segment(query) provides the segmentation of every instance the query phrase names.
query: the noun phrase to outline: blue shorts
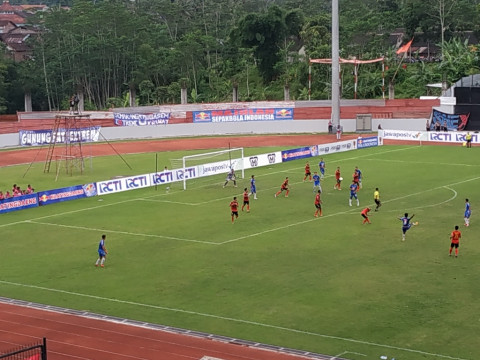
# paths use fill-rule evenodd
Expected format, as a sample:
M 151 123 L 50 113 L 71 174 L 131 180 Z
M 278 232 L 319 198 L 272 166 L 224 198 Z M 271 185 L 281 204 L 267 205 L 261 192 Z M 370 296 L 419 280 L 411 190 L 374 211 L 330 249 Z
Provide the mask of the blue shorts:
M 409 226 L 403 226 L 402 229 L 403 233 L 405 234 L 407 230 L 409 230 L 411 228 L 412 224 L 407 225 Z
M 471 211 L 469 210 L 467 211 L 465 211 L 464 217 L 467 218 L 469 218 L 471 214 Z
M 251 186 L 250 191 L 252 193 L 256 193 L 256 186 Z
M 320 171 L 323 176 L 325 172 L 325 169 L 324 168 L 320 168 Z
M 355 193 L 351 194 L 353 193 L 350 194 L 350 199 L 354 199 L 352 198 L 358 199 L 357 194 Z
M 99 257 L 105 257 L 106 255 L 105 251 L 103 250 L 98 250 Z

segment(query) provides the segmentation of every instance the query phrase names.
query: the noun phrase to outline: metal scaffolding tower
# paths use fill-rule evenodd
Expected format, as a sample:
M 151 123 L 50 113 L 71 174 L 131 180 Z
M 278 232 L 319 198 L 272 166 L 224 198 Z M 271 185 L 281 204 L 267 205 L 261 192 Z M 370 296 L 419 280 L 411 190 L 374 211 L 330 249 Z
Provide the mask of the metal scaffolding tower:
M 54 158 L 57 166 L 57 177 L 62 163 L 65 165 L 65 169 L 67 174 L 73 175 L 74 168 L 78 170 L 82 173 L 85 167 L 84 163 L 84 159 L 82 151 L 82 133 L 81 129 L 91 124 L 90 118 L 89 114 L 61 114 L 55 116 L 55 121 L 52 130 L 52 138 L 47 153 L 44 169 L 44 173 L 50 173 L 51 163 Z M 58 152 L 54 151 L 61 146 Z

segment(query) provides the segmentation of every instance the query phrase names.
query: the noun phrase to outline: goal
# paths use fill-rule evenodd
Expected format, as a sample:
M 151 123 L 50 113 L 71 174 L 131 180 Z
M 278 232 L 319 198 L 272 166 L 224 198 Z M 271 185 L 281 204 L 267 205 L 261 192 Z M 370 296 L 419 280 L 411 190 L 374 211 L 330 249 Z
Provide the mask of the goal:
M 180 159 L 171 159 L 170 161 L 173 169 L 183 169 L 191 167 L 197 167 L 197 177 L 201 177 L 222 174 L 227 174 L 232 168 L 235 170 L 237 177 L 241 174 L 241 178 L 244 178 L 244 167 L 243 163 L 244 153 L 244 148 L 233 148 L 229 149 L 186 156 Z M 183 177 L 183 187 L 186 191 L 187 178 Z

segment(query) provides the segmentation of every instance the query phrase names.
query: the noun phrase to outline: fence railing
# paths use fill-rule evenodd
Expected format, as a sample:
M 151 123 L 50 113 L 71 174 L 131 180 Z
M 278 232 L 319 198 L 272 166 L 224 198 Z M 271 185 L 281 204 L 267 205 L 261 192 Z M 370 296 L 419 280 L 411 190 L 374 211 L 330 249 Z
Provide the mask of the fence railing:
M 0 359 L 9 360 L 47 360 L 46 338 L 42 338 L 44 339 L 38 344 L 25 347 L 15 350 L 5 354 L 0 354 Z

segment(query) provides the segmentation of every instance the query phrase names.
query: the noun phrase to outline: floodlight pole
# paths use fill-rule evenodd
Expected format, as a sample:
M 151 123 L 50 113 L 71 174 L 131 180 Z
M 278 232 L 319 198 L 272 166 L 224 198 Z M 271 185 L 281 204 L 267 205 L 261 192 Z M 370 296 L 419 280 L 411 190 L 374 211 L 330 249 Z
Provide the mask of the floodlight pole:
M 339 52 L 339 0 L 332 0 L 332 90 L 332 106 L 331 121 L 334 126 L 340 125 L 340 75 Z

